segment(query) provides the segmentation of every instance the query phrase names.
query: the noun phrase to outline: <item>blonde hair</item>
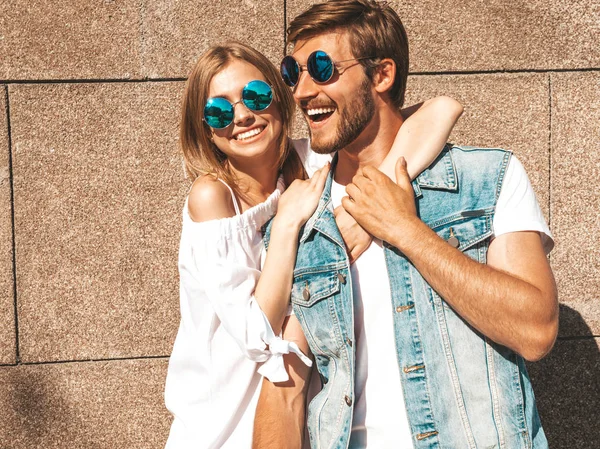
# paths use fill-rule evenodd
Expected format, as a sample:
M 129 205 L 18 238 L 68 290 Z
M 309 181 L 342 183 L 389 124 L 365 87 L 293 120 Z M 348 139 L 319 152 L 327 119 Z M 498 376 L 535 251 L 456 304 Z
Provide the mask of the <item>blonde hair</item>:
M 235 190 L 236 194 L 242 194 L 239 190 L 237 182 L 226 161 L 227 157 L 211 140 L 212 130 L 203 120 L 203 110 L 208 98 L 209 86 L 212 78 L 228 64 L 236 60 L 247 62 L 259 69 L 273 90 L 273 103 L 271 107 L 278 107 L 283 125 L 278 144 L 280 150 L 276 168 L 281 171 L 287 186 L 296 178 L 304 179 L 306 174 L 300 159 L 293 147 L 289 138 L 293 120 L 295 105 L 290 89 L 284 84 L 278 72 L 270 61 L 258 51 L 239 42 L 231 41 L 223 44 L 213 46 L 202 55 L 193 68 L 187 81 L 182 102 L 180 129 L 180 145 L 187 175 L 193 180 L 202 175 L 210 174 L 223 180 Z

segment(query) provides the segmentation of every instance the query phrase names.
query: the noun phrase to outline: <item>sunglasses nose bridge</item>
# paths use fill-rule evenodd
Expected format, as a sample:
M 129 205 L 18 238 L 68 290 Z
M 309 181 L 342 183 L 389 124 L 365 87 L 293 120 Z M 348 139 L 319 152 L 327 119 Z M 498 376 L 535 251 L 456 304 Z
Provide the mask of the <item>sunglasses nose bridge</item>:
M 317 84 L 313 78 L 310 75 L 306 69 L 306 66 L 303 66 L 300 72 L 297 84 L 293 88 L 293 95 L 297 100 L 302 99 L 314 97 L 318 94 L 317 89 Z
M 233 122 L 236 123 L 242 123 L 249 119 L 255 112 L 244 103 L 243 99 L 241 99 L 232 103 L 233 115 L 234 113 Z M 243 105 L 240 109 L 235 107 L 239 104 Z

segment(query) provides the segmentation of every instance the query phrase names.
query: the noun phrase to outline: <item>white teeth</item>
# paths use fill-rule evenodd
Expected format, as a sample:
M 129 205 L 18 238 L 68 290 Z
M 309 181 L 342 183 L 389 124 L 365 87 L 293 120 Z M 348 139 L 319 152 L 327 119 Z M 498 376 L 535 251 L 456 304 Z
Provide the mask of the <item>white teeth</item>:
M 265 128 L 263 127 L 259 127 L 261 128 L 255 128 L 246 132 L 240 133 L 235 136 L 236 140 L 243 140 L 249 138 L 258 134 Z
M 325 114 L 328 113 L 336 111 L 334 110 L 336 109 L 332 107 L 328 107 L 326 108 L 321 108 L 309 109 L 307 110 L 307 114 L 310 116 L 321 114 Z

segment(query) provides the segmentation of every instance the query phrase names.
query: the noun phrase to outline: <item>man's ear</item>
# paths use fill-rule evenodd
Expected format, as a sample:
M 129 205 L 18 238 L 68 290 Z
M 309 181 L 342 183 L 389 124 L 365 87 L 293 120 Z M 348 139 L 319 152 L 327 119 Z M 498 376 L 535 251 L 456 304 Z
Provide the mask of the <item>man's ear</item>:
M 375 90 L 380 93 L 384 93 L 390 90 L 395 80 L 396 74 L 396 65 L 394 61 L 389 58 L 384 58 L 379 64 L 376 70 L 375 75 L 373 79 L 374 85 Z

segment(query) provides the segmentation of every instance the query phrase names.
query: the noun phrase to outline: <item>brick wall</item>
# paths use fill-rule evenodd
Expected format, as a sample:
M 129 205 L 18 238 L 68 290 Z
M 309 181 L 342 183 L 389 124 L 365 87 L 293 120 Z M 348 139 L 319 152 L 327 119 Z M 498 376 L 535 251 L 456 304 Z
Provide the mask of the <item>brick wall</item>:
M 282 52 L 285 23 L 310 4 L 308 0 L 253 0 L 235 1 L 81 0 L 76 2 L 0 0 L 0 424 L 0 448 L 163 448 L 171 421 L 162 400 L 168 357 L 178 325 L 177 254 L 181 209 L 187 186 L 177 149 L 178 108 L 185 77 L 195 59 L 212 43 L 232 37 L 251 44 L 277 62 Z M 411 72 L 407 101 L 413 103 L 441 93 L 458 98 L 466 109 L 451 138 L 452 142 L 511 148 L 525 164 L 557 243 L 551 259 L 557 280 L 561 305 L 561 327 L 556 347 L 549 357 L 530 367 L 543 423 L 553 448 L 595 448 L 600 440 L 598 421 L 600 365 L 600 227 L 599 220 L 600 194 L 600 3 L 593 0 L 552 1 L 548 0 L 425 0 L 418 2 L 392 2 L 406 25 L 411 45 Z

